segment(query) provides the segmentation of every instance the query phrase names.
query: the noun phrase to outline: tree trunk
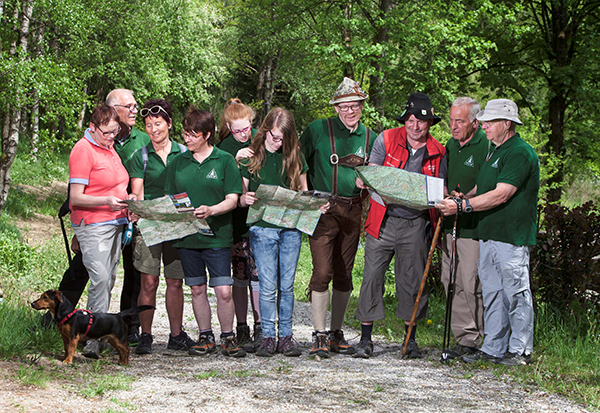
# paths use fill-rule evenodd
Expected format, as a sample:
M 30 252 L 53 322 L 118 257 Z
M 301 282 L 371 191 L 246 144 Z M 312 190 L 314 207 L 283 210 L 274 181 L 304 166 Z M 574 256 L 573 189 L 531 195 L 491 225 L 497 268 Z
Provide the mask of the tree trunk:
M 8 109 L 9 117 L 9 129 L 7 138 L 2 143 L 3 152 L 0 158 L 0 214 L 6 202 L 11 182 L 10 173 L 10 169 L 15 159 L 19 138 L 19 131 L 21 119 L 21 106 L 24 100 L 23 89 L 17 86 L 15 93 L 15 107 Z M 33 8 L 33 0 L 23 0 L 22 7 L 22 11 L 18 33 L 18 45 L 22 50 L 23 56 L 26 56 L 28 51 L 28 40 L 30 24 Z M 16 52 L 16 48 L 11 47 L 11 56 L 15 56 Z
M 378 5 L 379 11 L 377 21 L 372 21 L 373 28 L 377 30 L 372 43 L 376 45 L 380 44 L 384 45 L 382 54 L 375 59 L 372 59 L 371 66 L 374 70 L 370 77 L 369 88 L 369 102 L 375 108 L 379 115 L 380 119 L 384 119 L 385 115 L 384 103 L 385 101 L 385 91 L 384 87 L 385 81 L 385 73 L 384 64 L 386 57 L 385 46 L 389 39 L 389 28 L 385 21 L 386 15 L 391 8 L 393 4 L 391 0 L 380 0 Z M 381 120 L 379 120 L 373 129 L 378 133 L 382 132 L 383 128 Z
M 39 113 L 39 97 L 34 89 L 34 101 L 32 106 L 31 117 L 31 144 L 32 148 L 31 153 L 34 162 L 37 162 L 37 155 L 39 147 L 39 122 L 40 118 Z
M 349 28 L 344 25 L 341 32 L 342 42 L 349 55 L 352 55 L 352 43 L 351 45 L 352 37 L 352 33 Z M 353 66 L 351 62 L 345 62 L 343 68 L 343 75 L 354 80 L 354 70 Z M 343 12 L 344 18 L 347 21 L 351 20 L 352 6 L 350 2 L 343 8 Z
M 550 188 L 548 194 L 548 202 L 559 202 L 561 198 L 564 175 L 564 159 L 565 151 L 564 136 L 565 114 L 567 106 L 567 97 L 570 90 L 570 86 L 564 77 L 565 69 L 571 65 L 571 57 L 569 50 L 574 39 L 577 28 L 580 22 L 570 14 L 569 5 L 563 2 L 551 2 L 551 17 L 549 31 L 549 51 L 548 57 L 551 64 L 550 76 L 547 78 L 552 97 L 549 102 L 548 113 L 551 131 L 546 148 L 547 152 L 555 159 L 559 159 L 554 173 L 548 181 Z
M 280 57 L 281 57 L 281 50 L 278 50 L 274 56 L 270 55 L 264 59 L 260 66 L 258 83 L 257 88 L 257 98 L 261 105 L 259 109 L 258 118 L 259 125 L 263 121 L 269 111 L 270 111 L 274 93 L 275 83 L 275 75 Z

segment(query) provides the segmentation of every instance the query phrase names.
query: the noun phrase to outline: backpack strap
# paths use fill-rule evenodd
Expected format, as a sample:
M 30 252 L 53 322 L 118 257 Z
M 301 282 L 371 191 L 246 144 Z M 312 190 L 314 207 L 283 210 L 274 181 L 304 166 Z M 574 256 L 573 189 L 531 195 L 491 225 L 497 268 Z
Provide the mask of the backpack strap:
M 330 140 L 331 151 L 330 162 L 332 165 L 332 192 L 333 196 L 337 196 L 338 172 L 338 166 L 339 158 L 336 152 L 336 148 L 334 131 L 333 118 L 327 118 L 326 120 L 327 122 Z
M 147 146 L 144 146 L 140 148 L 143 162 L 143 174 L 145 178 L 145 173 L 148 161 L 148 150 Z
M 369 156 L 368 152 L 370 143 L 371 134 L 371 130 L 367 127 L 366 128 L 365 146 L 364 150 L 365 152 L 364 161 L 363 165 L 367 165 Z
M 148 153 L 148 149 L 146 145 L 141 148 L 140 149 L 142 157 L 143 163 L 143 174 L 145 178 L 145 172 L 146 170 L 149 157 Z M 180 143 L 177 143 L 182 154 L 183 153 L 187 151 L 187 146 L 184 145 Z

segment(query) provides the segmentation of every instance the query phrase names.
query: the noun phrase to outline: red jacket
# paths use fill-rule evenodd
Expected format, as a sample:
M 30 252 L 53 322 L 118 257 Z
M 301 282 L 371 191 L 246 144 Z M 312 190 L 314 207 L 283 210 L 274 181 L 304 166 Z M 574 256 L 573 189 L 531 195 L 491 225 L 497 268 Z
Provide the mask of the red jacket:
M 407 148 L 406 127 L 385 130 L 383 134 L 386 152 L 386 156 L 383 165 L 397 168 L 401 166 L 403 170 L 409 157 L 409 151 Z M 421 172 L 426 175 L 437 177 L 439 176 L 440 165 L 445 153 L 445 147 L 436 140 L 428 133 L 426 143 L 426 153 L 423 159 L 422 170 Z M 382 222 L 386 212 L 387 208 L 372 200 L 371 200 L 368 214 L 365 225 L 366 232 L 378 239 Z M 438 214 L 436 208 L 430 208 L 429 212 L 432 225 L 432 230 L 435 230 Z

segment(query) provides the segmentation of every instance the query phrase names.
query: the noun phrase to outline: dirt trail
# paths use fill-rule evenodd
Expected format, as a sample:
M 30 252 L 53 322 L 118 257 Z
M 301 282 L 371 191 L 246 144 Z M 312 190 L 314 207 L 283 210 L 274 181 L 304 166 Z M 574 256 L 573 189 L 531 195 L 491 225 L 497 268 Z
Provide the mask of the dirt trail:
M 470 369 L 458 362 L 448 366 L 439 363 L 440 352 L 430 352 L 421 360 L 401 360 L 399 343 L 387 343 L 383 337 L 375 337 L 375 356 L 366 361 L 339 355 L 320 360 L 308 358 L 312 328 L 309 308 L 306 303 L 296 303 L 294 314 L 294 334 L 304 348 L 304 354 L 297 358 L 287 358 L 280 355 L 270 358 L 259 358 L 252 354 L 242 359 L 230 359 L 219 354 L 206 357 L 189 357 L 186 353 L 176 354 L 165 350 L 169 332 L 164 303 L 164 280 L 161 284 L 153 330 L 155 341 L 153 354 L 144 356 L 132 355 L 129 366 L 117 366 L 117 356 L 107 356 L 100 363 L 85 359 L 78 350 L 72 367 L 60 363 L 61 354 L 44 356 L 33 364 L 13 361 L 0 361 L 0 412 L 128 412 L 132 411 L 161 413 L 192 412 L 332 412 L 347 411 L 370 412 L 587 412 L 579 406 L 563 398 L 515 382 L 509 377 L 487 369 Z M 115 375 L 122 382 L 132 381 L 126 390 L 106 390 L 102 395 L 87 397 L 83 395 L 86 389 L 100 390 L 104 384 L 120 381 L 112 378 L 89 386 L 89 376 L 97 377 L 96 372 Z M 37 242 L 48 236 L 48 227 L 57 228 L 58 222 L 48 223 L 46 218 L 27 222 L 29 234 L 35 232 Z M 197 329 L 190 303 L 189 289 L 185 288 L 186 296 L 184 326 L 193 338 L 197 337 Z M 33 372 L 43 370 L 48 378 L 44 386 L 23 384 L 17 377 L 31 377 Z M 121 277 L 113 291 L 112 311 L 117 311 Z M 345 336 L 355 343 L 359 337 L 359 332 L 348 329 Z M 213 308 L 213 325 L 218 335 L 214 297 L 210 297 Z

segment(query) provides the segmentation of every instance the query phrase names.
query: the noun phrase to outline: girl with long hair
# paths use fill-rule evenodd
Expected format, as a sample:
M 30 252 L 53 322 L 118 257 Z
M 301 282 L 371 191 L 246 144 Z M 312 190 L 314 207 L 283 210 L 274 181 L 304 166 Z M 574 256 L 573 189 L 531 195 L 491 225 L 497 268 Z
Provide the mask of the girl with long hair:
M 257 356 L 271 356 L 279 351 L 287 356 L 298 356 L 302 353 L 292 334 L 292 319 L 294 300 L 294 280 L 301 247 L 302 234 L 298 230 L 275 226 L 261 220 L 250 226 L 250 245 L 255 259 L 260 281 L 259 303 L 262 320 L 263 340 L 256 352 Z M 277 185 L 297 191 L 308 189 L 306 175 L 308 167 L 301 152 L 294 120 L 290 112 L 281 108 L 275 108 L 269 112 L 257 133 L 251 146 L 253 157 L 240 160 L 240 168 L 242 173 L 244 192 L 240 199 L 240 205 L 244 208 L 256 202 L 255 192 L 260 184 Z M 276 337 L 276 325 L 277 314 L 279 319 L 278 341 Z

